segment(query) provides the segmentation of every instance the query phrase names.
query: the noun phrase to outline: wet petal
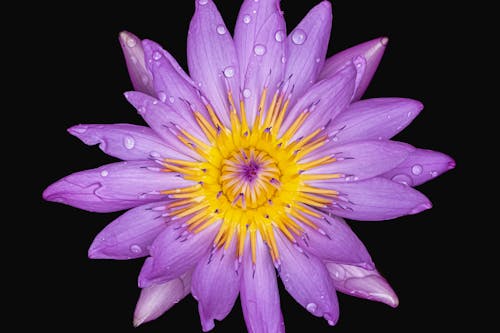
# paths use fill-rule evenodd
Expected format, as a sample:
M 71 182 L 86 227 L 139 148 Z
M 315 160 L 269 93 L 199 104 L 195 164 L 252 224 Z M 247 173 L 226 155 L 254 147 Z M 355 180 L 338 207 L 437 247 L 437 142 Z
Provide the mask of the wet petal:
M 241 289 L 240 294 L 241 304 L 248 332 L 257 333 L 283 333 L 285 332 L 282 314 L 281 312 L 279 294 L 275 270 L 267 247 L 263 242 L 259 233 L 257 233 L 256 250 L 256 258 L 255 267 L 253 266 L 250 245 L 246 241 L 247 246 L 244 252 L 242 266 Z
M 338 319 L 339 313 L 339 307 L 336 293 L 327 271 L 323 262 L 314 256 L 308 255 L 304 252 L 299 252 L 295 246 L 278 231 L 276 239 L 281 262 L 280 269 L 280 277 L 286 289 L 294 299 L 311 313 L 318 317 L 323 317 L 328 321 L 329 325 L 335 325 Z
M 156 163 L 149 161 L 132 161 L 109 164 L 98 168 L 75 173 L 61 179 L 48 187 L 43 194 L 44 200 L 59 202 L 85 210 L 99 212 L 113 212 L 138 206 L 146 203 L 160 200 L 166 196 L 162 195 L 161 191 L 195 185 L 194 182 L 185 180 L 175 173 L 161 171 Z
M 136 36 L 126 31 L 122 31 L 119 35 L 119 39 L 126 62 L 129 74 L 134 90 L 142 92 L 150 95 L 154 95 L 154 90 L 152 84 L 152 78 L 151 74 L 145 65 L 144 52 L 140 39 Z
M 223 320 L 230 312 L 238 296 L 240 284 L 240 276 L 235 269 L 236 254 L 235 241 L 233 241 L 231 245 L 227 250 L 221 249 L 207 252 L 197 265 L 193 272 L 192 294 L 198 301 L 198 307 L 202 325 L 204 331 L 208 331 L 214 328 L 214 319 Z
M 166 208 L 164 203 L 155 202 L 140 206 L 132 209 L 126 212 L 108 225 L 96 236 L 88 252 L 89 258 L 96 259 L 131 259 L 145 256 L 149 254 L 149 247 L 160 232 L 162 232 L 166 226 L 166 218 L 162 216 Z
M 193 233 L 185 230 L 185 228 L 179 228 L 179 223 L 171 222 L 161 234 L 160 233 L 151 246 L 150 251 L 150 256 L 145 262 L 139 276 L 139 286 L 142 288 L 167 281 L 176 278 L 193 269 L 198 262 L 206 255 L 220 223 L 215 223 L 199 233 Z
M 147 127 L 128 124 L 83 124 L 74 126 L 68 129 L 68 132 L 82 140 L 85 144 L 90 145 L 99 144 L 99 148 L 107 154 L 125 160 L 146 160 L 153 157 L 172 158 L 178 158 L 178 152 L 166 146 L 163 141 L 154 131 Z
M 356 266 L 355 266 L 330 262 L 325 264 L 329 272 L 336 290 L 340 291 L 346 294 L 354 296 L 384 303 L 392 307 L 397 307 L 399 303 L 398 297 L 389 284 L 379 273 L 377 270 L 369 270 Z
M 406 184 L 410 186 L 417 186 L 430 180 L 455 167 L 455 163 L 453 159 L 447 155 L 436 151 L 421 149 L 416 149 L 399 165 L 390 171 L 384 174 L 383 177 L 390 179 L 394 181 Z
M 346 182 L 363 180 L 380 175 L 388 171 L 401 164 L 415 148 L 410 145 L 401 142 L 372 140 L 373 141 L 359 141 L 338 145 L 330 144 L 319 152 L 322 156 L 331 156 L 336 159 L 334 162 L 310 169 L 304 172 L 304 174 L 339 174 L 339 178 L 328 180 L 331 182 Z M 300 162 L 308 162 L 318 157 L 314 155 Z
M 292 75 L 291 84 L 294 85 L 294 96 L 301 96 L 308 88 L 314 84 L 324 63 L 329 40 L 332 22 L 332 15 L 331 4 L 327 1 L 323 1 L 314 7 L 289 35 L 287 41 L 287 46 L 289 54 L 286 63 L 285 77 Z M 293 105 L 294 98 L 290 104 Z
M 382 37 L 355 46 L 338 53 L 327 59 L 319 75 L 320 79 L 329 78 L 342 68 L 345 64 L 353 59 L 357 56 L 362 56 L 366 61 L 366 66 L 364 70 L 364 73 L 357 87 L 356 93 L 353 98 L 353 101 L 359 100 L 366 90 L 377 68 L 384 53 L 388 41 L 388 37 Z
M 177 278 L 161 284 L 155 284 L 149 287 L 142 289 L 134 314 L 134 318 L 133 322 L 135 327 L 136 327 L 146 322 L 152 321 L 160 316 L 190 293 L 191 281 L 191 273 L 186 273 Z
M 215 5 L 211 0 L 201 2 L 196 0 L 196 10 L 191 22 L 188 35 L 187 50 L 188 65 L 191 76 L 203 93 L 211 103 L 214 109 L 225 125 L 230 125 L 229 117 L 228 86 L 232 92 L 236 105 L 239 105 L 240 71 L 236 52 L 233 41 Z
M 421 103 L 415 100 L 403 98 L 375 98 L 360 101 L 352 104 L 343 112 L 334 118 L 326 130 L 329 135 L 336 144 L 360 140 L 377 140 L 390 139 L 411 123 L 415 117 L 419 114 L 423 107 Z
M 408 186 L 380 177 L 363 180 L 365 181 L 338 183 L 324 181 L 322 187 L 334 190 L 339 192 L 338 197 L 329 208 L 332 213 L 336 215 L 356 220 L 369 220 L 374 221 L 391 219 L 405 215 L 412 214 L 416 214 L 432 207 L 430 201 L 422 194 L 418 191 Z

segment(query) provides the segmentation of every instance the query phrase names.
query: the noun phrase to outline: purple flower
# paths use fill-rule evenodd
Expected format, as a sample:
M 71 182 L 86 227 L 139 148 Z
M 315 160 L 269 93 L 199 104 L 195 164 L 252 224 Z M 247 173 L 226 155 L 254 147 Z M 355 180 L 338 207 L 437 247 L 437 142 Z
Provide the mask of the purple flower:
M 413 120 L 424 107 L 418 101 L 401 98 L 360 99 L 374 74 L 387 44 L 387 38 L 379 38 L 348 49 L 325 60 L 332 19 L 330 2 L 320 2 L 288 35 L 278 0 L 247 0 L 242 4 L 233 39 L 211 0 L 197 0 L 188 38 L 189 77 L 169 53 L 152 41 L 140 39 L 128 32 L 121 32 L 120 40 L 135 91 L 124 94 L 150 127 L 127 124 L 73 126 L 68 131 L 89 145 L 98 144 L 103 151 L 124 161 L 72 174 L 49 186 L 43 194 L 45 199 L 96 212 L 111 212 L 129 209 L 98 234 L 89 250 L 89 258 L 124 259 L 147 257 L 137 281 L 142 290 L 134 316 L 135 326 L 154 319 L 190 293 L 197 299 L 202 328 L 207 331 L 230 312 L 239 294 L 248 332 L 284 332 L 277 282 L 277 272 L 288 292 L 308 311 L 334 325 L 340 316 L 336 291 L 397 306 L 398 298 L 387 282 L 378 272 L 367 250 L 343 219 L 366 220 L 387 220 L 431 208 L 430 200 L 413 188 L 454 167 L 454 161 L 446 155 L 390 140 Z

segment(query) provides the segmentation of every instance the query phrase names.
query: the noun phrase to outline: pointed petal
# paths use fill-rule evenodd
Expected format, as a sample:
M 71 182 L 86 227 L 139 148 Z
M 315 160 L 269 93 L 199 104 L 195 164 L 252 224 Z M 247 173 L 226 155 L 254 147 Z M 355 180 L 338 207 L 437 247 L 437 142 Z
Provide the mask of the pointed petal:
M 99 144 L 99 148 L 107 154 L 125 160 L 146 160 L 150 158 L 178 158 L 178 153 L 174 150 L 166 146 L 163 141 L 154 131 L 147 127 L 128 124 L 81 124 L 69 128 L 68 132 L 82 140 L 85 144 L 90 145 Z
M 44 200 L 59 202 L 85 210 L 99 212 L 113 212 L 138 206 L 146 203 L 160 200 L 167 197 L 162 195 L 161 191 L 195 185 L 194 182 L 185 180 L 175 173 L 161 171 L 156 163 L 149 161 L 133 161 L 109 164 L 98 168 L 75 173 L 61 179 L 48 187 L 43 194 Z
M 364 72 L 353 99 L 353 101 L 359 100 L 366 90 L 377 68 L 384 53 L 388 41 L 388 37 L 382 37 L 355 46 L 338 53 L 327 59 L 319 76 L 321 80 L 332 76 L 348 62 L 357 56 L 362 56 L 366 61 L 366 66 Z
M 148 249 L 159 233 L 163 231 L 166 225 L 166 218 L 161 215 L 166 210 L 165 203 L 160 203 L 156 202 L 140 206 L 132 209 L 126 212 L 108 225 L 97 235 L 89 249 L 88 254 L 89 258 L 96 259 L 108 259 L 123 260 L 142 257 L 150 254 Z
M 213 1 L 209 0 L 201 2 L 196 1 L 196 9 L 190 25 L 187 46 L 187 51 L 188 65 L 191 76 L 201 90 L 211 103 L 215 111 L 226 126 L 230 124 L 229 117 L 228 86 L 232 93 L 237 106 L 239 103 L 240 71 L 236 52 L 233 41 Z
M 338 145 L 331 144 L 316 154 L 326 156 L 331 156 L 336 159 L 334 162 L 310 169 L 304 172 L 304 174 L 340 174 L 341 178 L 332 179 L 328 181 L 333 182 L 344 182 L 357 181 L 371 178 L 382 174 L 401 164 L 415 148 L 407 144 L 394 141 L 385 141 L 374 140 L 370 141 L 359 141 Z M 305 163 L 318 157 L 314 155 L 304 160 Z
M 335 289 L 349 295 L 367 299 L 384 303 L 394 308 L 398 306 L 399 302 L 398 298 L 396 294 L 385 279 L 381 276 L 377 270 L 369 270 L 356 266 L 355 266 L 330 262 L 325 264 L 334 283 Z
M 335 325 L 339 316 L 339 307 L 336 293 L 324 264 L 317 257 L 306 255 L 303 251 L 301 252 L 294 246 L 279 231 L 276 238 L 280 257 L 280 277 L 286 289 L 295 300 L 315 316 L 319 317 L 323 317 L 327 320 L 329 325 Z
M 285 67 L 284 63 L 286 40 L 286 24 L 279 6 L 279 0 L 265 0 L 261 1 L 247 0 L 242 5 L 236 24 L 234 41 L 240 66 L 242 94 L 244 98 L 248 123 L 253 124 L 260 100 L 260 96 L 266 84 L 269 90 L 268 94 L 272 96 L 278 83 L 283 80 Z M 267 98 L 264 110 L 269 107 L 271 98 Z
M 191 285 L 191 273 L 186 273 L 177 278 L 161 284 L 155 284 L 149 287 L 142 289 L 140 296 L 135 309 L 133 322 L 135 327 L 147 322 L 151 321 L 157 318 L 167 311 L 173 306 L 189 294 Z
M 324 63 L 329 40 L 332 22 L 332 13 L 330 1 L 322 1 L 312 9 L 289 35 L 287 41 L 287 47 L 289 54 L 286 63 L 285 77 L 292 75 L 290 84 L 294 85 L 294 96 L 301 96 L 317 80 L 319 73 Z M 291 106 L 295 100 L 292 98 Z
M 185 230 L 185 228 L 179 228 L 179 223 L 171 222 L 162 233 L 157 236 L 150 248 L 150 256 L 145 262 L 139 276 L 139 286 L 142 288 L 167 281 L 176 278 L 193 269 L 198 262 L 206 255 L 220 223 L 215 223 L 199 233 L 193 233 Z
M 360 101 L 352 104 L 343 112 L 333 119 L 326 131 L 336 144 L 360 140 L 379 140 L 390 139 L 411 123 L 415 117 L 419 114 L 423 107 L 421 103 L 415 100 L 402 98 L 374 98 Z
M 119 39 L 126 62 L 129 74 L 134 90 L 136 90 L 147 94 L 154 95 L 154 92 L 152 84 L 152 75 L 146 67 L 144 57 L 144 51 L 140 39 L 136 36 L 126 31 L 122 31 L 119 35 Z
M 253 266 L 251 250 L 247 240 L 243 257 L 240 296 L 243 313 L 248 332 L 255 333 L 283 333 L 285 332 L 282 314 L 281 312 L 279 294 L 275 270 L 267 247 L 263 242 L 259 233 L 257 231 L 256 252 L 256 258 L 255 267 Z
M 221 249 L 210 251 L 200 260 L 193 272 L 192 294 L 198 301 L 198 307 L 203 331 L 208 331 L 214 328 L 214 319 L 223 320 L 230 312 L 238 296 L 240 285 L 240 276 L 235 269 L 236 253 L 235 241 L 233 241 L 227 250 Z
M 300 98 L 287 115 L 285 120 L 281 128 L 281 134 L 283 134 L 303 111 L 307 110 L 310 112 L 308 117 L 303 124 L 292 137 L 291 142 L 301 137 L 306 136 L 319 128 L 327 126 L 329 121 L 346 108 L 349 104 L 354 90 L 356 74 L 355 64 L 351 63 L 331 78 L 318 82 L 306 91 L 304 95 Z
M 307 219 L 314 223 L 319 229 L 314 229 L 294 219 L 298 223 L 303 227 L 304 233 L 302 237 L 298 237 L 298 245 L 310 254 L 323 260 L 333 261 L 339 263 L 343 263 L 360 266 L 367 268 L 374 269 L 374 264 L 366 248 L 361 241 L 342 218 L 333 215 L 329 216 L 309 206 L 308 209 L 313 211 L 322 217 L 316 217 L 307 215 Z
M 321 187 L 331 189 L 340 192 L 329 209 L 333 214 L 347 218 L 357 220 L 369 220 L 374 221 L 391 219 L 405 215 L 412 214 L 416 214 L 432 207 L 430 201 L 422 194 L 418 191 L 408 186 L 380 177 L 375 177 L 367 180 L 356 182 L 334 183 L 325 181 Z

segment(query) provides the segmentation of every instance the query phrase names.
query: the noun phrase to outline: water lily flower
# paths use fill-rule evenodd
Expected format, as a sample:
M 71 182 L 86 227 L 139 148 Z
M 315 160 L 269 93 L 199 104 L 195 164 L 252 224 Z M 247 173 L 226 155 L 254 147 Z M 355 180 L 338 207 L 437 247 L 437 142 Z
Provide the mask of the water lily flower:
M 126 31 L 119 36 L 134 90 L 124 94 L 150 127 L 127 124 L 90 124 L 73 126 L 68 131 L 88 145 L 98 144 L 104 152 L 123 161 L 68 175 L 49 186 L 43 194 L 44 198 L 89 211 L 102 213 L 127 210 L 97 235 L 88 252 L 90 258 L 125 260 L 147 256 L 137 282 L 142 291 L 134 315 L 134 326 L 153 320 L 190 293 L 197 300 L 202 329 L 208 331 L 229 314 L 239 295 L 248 332 L 285 332 L 276 279 L 281 279 L 288 293 L 312 315 L 324 318 L 329 325 L 335 325 L 340 314 L 336 291 L 397 306 L 398 298 L 387 282 L 378 272 L 366 248 L 343 219 L 379 221 L 417 213 L 432 207 L 430 201 L 414 187 L 425 182 L 454 167 L 453 159 L 442 153 L 418 148 L 391 139 L 411 122 L 423 108 L 420 102 L 404 98 L 379 98 L 360 100 L 376 70 L 388 41 L 384 36 L 346 50 L 326 59 L 332 21 L 331 5 L 326 0 L 315 6 L 289 34 L 278 0 L 244 0 L 232 37 L 212 0 L 196 0 L 187 43 L 189 76 L 169 53 L 153 41 L 143 40 Z

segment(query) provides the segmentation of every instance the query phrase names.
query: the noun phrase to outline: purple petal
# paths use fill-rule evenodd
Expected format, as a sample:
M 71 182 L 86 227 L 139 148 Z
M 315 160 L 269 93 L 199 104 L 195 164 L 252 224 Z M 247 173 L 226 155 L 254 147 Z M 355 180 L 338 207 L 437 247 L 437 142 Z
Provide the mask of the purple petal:
M 379 274 L 377 270 L 368 270 L 360 267 L 330 262 L 326 264 L 336 290 L 340 291 L 346 294 L 354 296 L 384 303 L 392 307 L 397 307 L 399 303 L 398 297 L 385 279 Z
M 166 224 L 166 218 L 161 216 L 166 209 L 165 204 L 156 202 L 140 206 L 132 209 L 126 212 L 108 225 L 96 236 L 88 252 L 89 258 L 96 259 L 131 259 L 145 256 L 149 254 L 149 247 L 160 232 L 164 231 Z
M 359 100 L 366 90 L 377 68 L 384 53 L 388 41 L 388 37 L 382 37 L 360 44 L 338 53 L 327 59 L 319 75 L 320 79 L 331 77 L 333 75 L 343 67 L 348 62 L 358 56 L 362 56 L 366 61 L 366 65 L 363 76 L 360 81 L 353 99 L 353 101 Z
M 230 312 L 238 296 L 240 284 L 240 276 L 235 269 L 236 253 L 235 240 L 227 250 L 221 249 L 210 251 L 200 260 L 193 272 L 192 294 L 198 301 L 198 307 L 202 325 L 204 331 L 208 331 L 214 328 L 214 319 L 223 320 Z
M 399 165 L 382 176 L 397 182 L 403 183 L 410 186 L 417 186 L 430 180 L 455 167 L 455 163 L 453 159 L 447 155 L 436 151 L 421 149 L 416 149 Z
M 145 64 L 144 53 L 141 41 L 138 37 L 126 31 L 122 31 L 119 35 L 119 39 L 125 59 L 131 81 L 134 88 L 136 90 L 147 94 L 154 95 L 154 90 L 152 84 L 152 76 Z
M 354 65 L 350 63 L 341 71 L 334 76 L 326 80 L 320 81 L 307 90 L 304 95 L 300 98 L 287 115 L 281 128 L 281 135 L 285 132 L 302 112 L 306 110 L 310 112 L 308 117 L 304 123 L 291 138 L 292 141 L 309 134 L 318 128 L 327 126 L 328 122 L 348 106 L 350 102 L 354 89 L 356 74 L 356 70 Z
M 279 0 L 265 0 L 261 1 L 247 0 L 243 4 L 240 10 L 236 25 L 234 42 L 236 46 L 240 67 L 242 93 L 245 100 L 245 109 L 249 124 L 253 124 L 258 107 L 260 97 L 265 85 L 271 89 L 267 92 L 272 96 L 279 82 L 283 80 L 285 66 L 282 60 L 285 56 L 286 24 L 279 6 Z M 271 98 L 267 98 L 264 110 L 268 108 Z
M 291 75 L 291 84 L 294 85 L 294 96 L 300 96 L 315 82 L 324 63 L 329 40 L 332 22 L 332 14 L 330 1 L 323 1 L 312 9 L 289 35 L 287 41 L 287 46 L 289 53 L 286 63 L 286 68 L 285 77 L 287 78 Z M 290 105 L 293 105 L 293 99 Z
M 220 223 L 215 223 L 199 233 L 188 232 L 183 228 L 179 228 L 179 223 L 171 222 L 163 232 L 159 234 L 153 243 L 150 248 L 150 256 L 145 262 L 139 276 L 139 287 L 144 288 L 156 283 L 161 283 L 176 278 L 193 269 L 198 262 L 206 255 L 217 231 L 218 227 Z
M 319 228 L 316 230 L 294 219 L 297 223 L 301 224 L 304 230 L 304 235 L 298 239 L 298 244 L 306 251 L 310 254 L 321 259 L 365 267 L 373 269 L 374 265 L 370 256 L 366 248 L 361 241 L 342 218 L 335 216 L 329 216 L 308 206 L 308 209 L 312 210 L 322 216 L 319 218 L 307 215 L 307 218 Z
M 263 242 L 259 233 L 257 233 L 256 250 L 256 261 L 254 266 L 252 262 L 252 258 L 250 246 L 246 246 L 243 257 L 240 296 L 242 309 L 248 332 L 251 333 L 284 333 L 285 331 L 283 319 L 280 307 L 280 302 L 276 274 L 267 246 Z
M 186 273 L 178 278 L 159 284 L 155 284 L 149 287 L 142 289 L 134 314 L 133 324 L 136 327 L 146 322 L 156 319 L 164 313 L 190 293 L 191 281 L 191 273 Z
M 360 140 L 375 140 L 390 139 L 411 123 L 415 117 L 419 114 L 423 107 L 421 103 L 415 100 L 400 98 L 374 98 L 360 101 L 352 104 L 343 112 L 333 119 L 326 131 L 337 144 Z
M 209 119 L 209 115 L 201 99 L 197 89 L 192 81 L 177 63 L 172 62 L 173 57 L 159 45 L 153 41 L 145 40 L 143 42 L 146 61 L 153 75 L 153 84 L 155 92 L 155 96 L 161 101 L 177 111 L 194 127 L 198 127 L 193 111 L 198 111 L 207 119 Z
M 125 160 L 145 160 L 152 157 L 173 158 L 178 158 L 178 153 L 165 145 L 163 141 L 154 131 L 147 127 L 128 124 L 111 124 L 107 125 L 95 124 L 83 124 L 74 126 L 68 129 L 68 132 L 82 140 L 85 144 L 90 145 L 99 144 L 99 148 L 107 154 Z
M 325 181 L 321 187 L 331 189 L 339 192 L 338 197 L 329 208 L 332 213 L 336 215 L 356 220 L 369 220 L 374 221 L 391 219 L 405 215 L 412 214 L 416 214 L 432 207 L 430 201 L 422 194 L 418 191 L 412 188 L 381 177 L 375 177 L 364 181 L 339 183 Z
M 380 141 L 359 141 L 338 145 L 331 144 L 327 146 L 319 152 L 299 162 L 306 162 L 316 159 L 318 154 L 325 156 L 331 156 L 336 159 L 334 162 L 317 167 L 304 171 L 304 174 L 340 174 L 341 178 L 332 179 L 328 182 L 345 182 L 362 180 L 374 177 L 382 174 L 401 164 L 415 148 L 407 144 L 394 141 Z
M 165 198 L 161 191 L 195 185 L 194 182 L 185 180 L 175 173 L 161 171 L 156 163 L 149 161 L 131 161 L 109 164 L 98 168 L 75 173 L 61 179 L 48 187 L 43 194 L 44 200 L 59 202 L 85 210 L 99 212 L 112 212 L 130 208 Z
M 328 324 L 333 326 L 337 322 L 339 314 L 339 307 L 336 293 L 324 264 L 317 257 L 308 255 L 304 252 L 299 252 L 295 246 L 278 231 L 276 239 L 281 262 L 280 269 L 280 277 L 286 289 L 294 299 L 311 313 L 318 317 L 324 317 L 328 322 Z
M 236 52 L 233 41 L 214 3 L 210 0 L 201 2 L 196 0 L 196 10 L 190 25 L 187 44 L 188 67 L 192 78 L 199 86 L 201 90 L 211 103 L 215 111 L 225 125 L 230 125 L 229 116 L 228 87 L 233 95 L 236 105 L 239 105 L 239 96 L 240 74 L 239 65 Z
M 160 136 L 169 147 L 183 155 L 184 160 L 188 156 L 194 159 L 200 159 L 199 154 L 178 139 L 181 129 L 200 138 L 205 137 L 198 126 L 196 127 L 187 122 L 183 116 L 174 109 L 154 98 L 139 92 L 132 91 L 124 93 L 127 99 L 138 111 L 151 128 Z

